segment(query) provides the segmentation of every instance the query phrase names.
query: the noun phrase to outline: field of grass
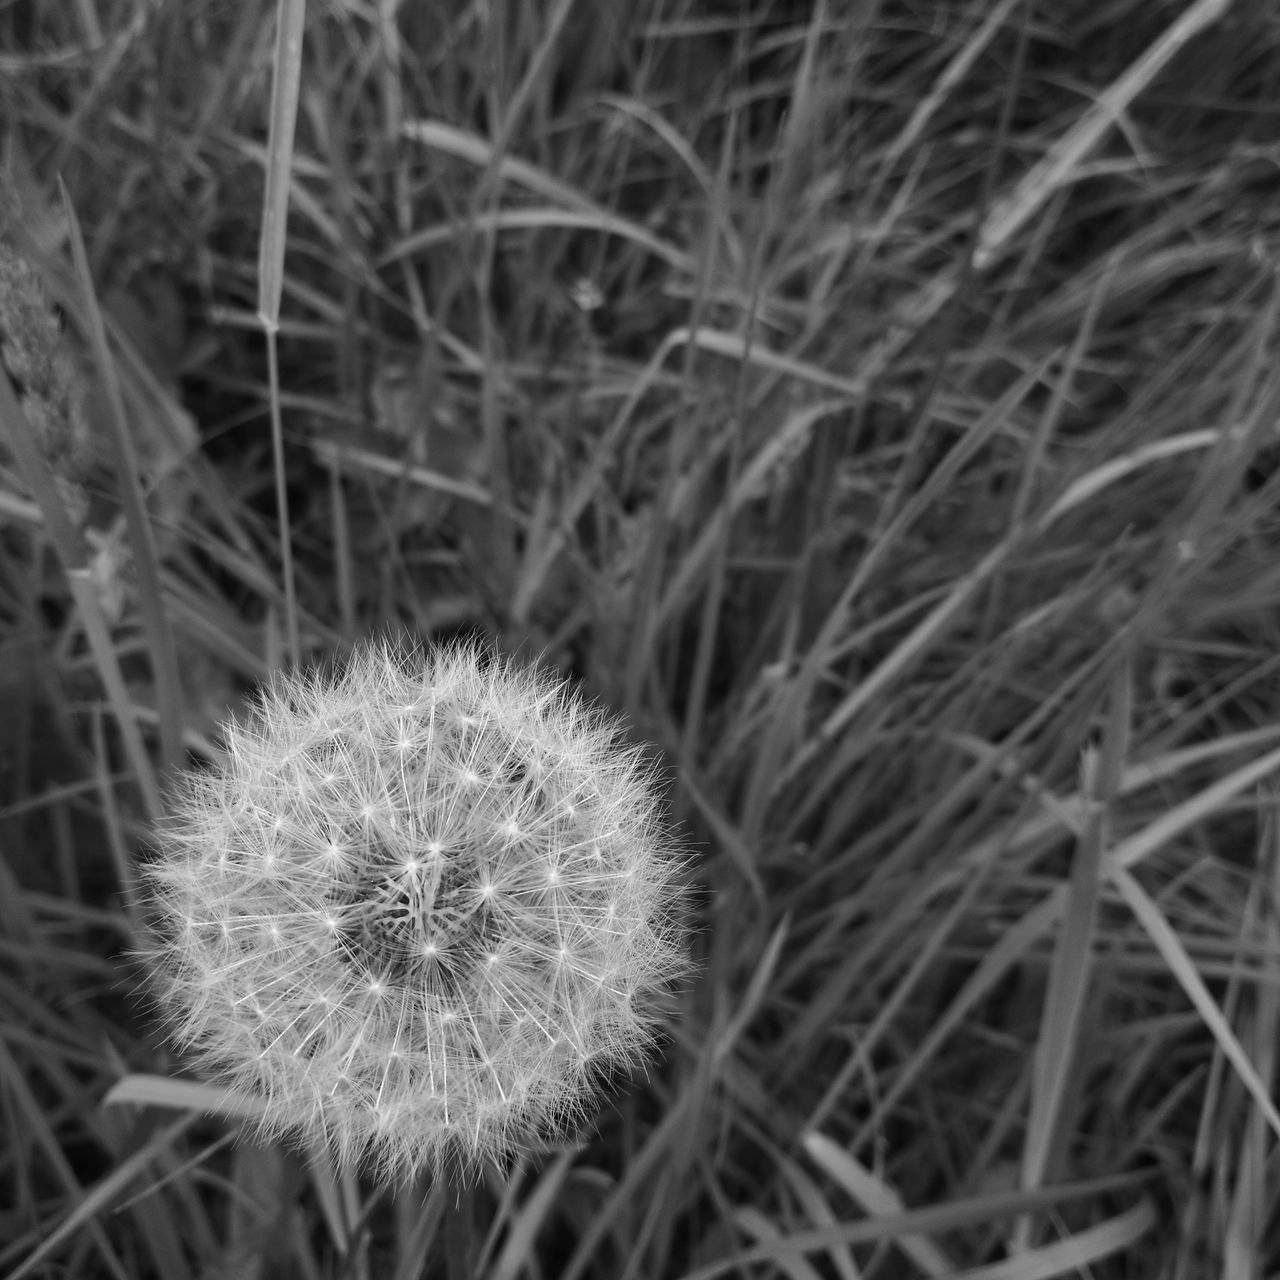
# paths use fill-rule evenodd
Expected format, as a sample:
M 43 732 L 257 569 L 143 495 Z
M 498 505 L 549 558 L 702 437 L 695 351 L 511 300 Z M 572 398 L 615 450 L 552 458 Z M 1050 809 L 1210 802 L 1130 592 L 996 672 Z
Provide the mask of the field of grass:
M 331 0 L 270 1 L 0 3 L 0 833 L 0 1275 L 18 1277 L 710 1280 L 714 1277 L 1256 1280 L 1280 1274 L 1280 813 L 1280 17 L 1244 0 L 639 0 L 633 4 Z M 653 747 L 689 860 L 691 975 L 671 992 L 651 1066 L 615 1083 L 583 1129 L 464 1188 L 428 1177 L 394 1188 L 288 1144 L 258 1141 L 170 1046 L 139 989 L 136 880 L 173 768 L 217 756 L 220 726 L 270 673 L 387 634 L 425 641 L 471 634 L 576 681 Z

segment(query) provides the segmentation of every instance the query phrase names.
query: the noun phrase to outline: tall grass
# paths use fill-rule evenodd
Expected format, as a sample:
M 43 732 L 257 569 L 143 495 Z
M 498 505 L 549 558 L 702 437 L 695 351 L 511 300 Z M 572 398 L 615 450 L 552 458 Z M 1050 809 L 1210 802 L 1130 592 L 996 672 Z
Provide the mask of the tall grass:
M 1280 28 L 1265 7 L 1210 3 L 873 3 L 309 4 L 301 30 L 295 118 L 275 5 L 82 0 L 0 10 L 4 237 L 38 272 L 82 371 L 97 451 L 87 512 L 67 511 L 3 334 L 0 796 L 0 1270 L 15 1276 L 584 1277 L 1263 1277 L 1280 1267 L 1275 1208 L 1280 719 L 1274 131 Z M 129 882 L 174 754 L 216 752 L 216 727 L 269 672 L 390 631 L 428 639 L 473 632 L 579 680 L 664 752 L 671 807 L 695 853 L 697 973 L 670 1010 L 663 1056 L 573 1141 L 494 1171 L 470 1197 L 429 1179 L 396 1195 L 283 1148 L 235 1140 L 248 1120 L 174 1056 L 131 991 Z

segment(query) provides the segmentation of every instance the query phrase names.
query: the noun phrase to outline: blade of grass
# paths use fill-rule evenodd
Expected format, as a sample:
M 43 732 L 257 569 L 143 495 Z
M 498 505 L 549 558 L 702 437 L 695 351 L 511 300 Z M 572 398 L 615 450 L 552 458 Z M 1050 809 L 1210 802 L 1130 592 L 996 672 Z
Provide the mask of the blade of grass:
M 534 1256 L 534 1245 L 550 1214 L 567 1178 L 573 1167 L 574 1151 L 564 1151 L 539 1176 L 536 1186 L 524 1201 L 512 1222 L 502 1249 L 491 1269 L 483 1272 L 494 1280 L 517 1280 L 529 1258 Z
M 774 1222 L 765 1214 L 751 1205 L 738 1207 L 734 1212 L 733 1220 L 741 1230 L 754 1240 L 764 1242 L 763 1247 L 768 1248 L 768 1244 L 781 1238 L 782 1233 Z M 822 1280 L 819 1272 L 802 1258 L 791 1254 L 782 1254 L 776 1260 L 778 1271 L 791 1280 Z
M 158 818 L 162 808 L 154 766 L 145 748 L 106 620 L 101 608 L 85 545 L 63 505 L 51 470 L 13 390 L 7 372 L 0 368 L 0 419 L 19 466 L 44 515 L 45 525 L 68 581 L 98 671 L 113 709 L 126 752 L 134 770 L 148 816 Z
M 136 1073 L 124 1077 L 111 1087 L 100 1103 L 105 1106 L 130 1104 L 180 1109 L 200 1113 L 211 1113 L 237 1118 L 252 1120 L 259 1118 L 262 1113 L 262 1105 L 254 1100 L 235 1094 L 224 1088 L 201 1082 L 172 1079 L 160 1076 Z
M 1139 1185 L 1143 1179 L 1136 1175 L 1116 1175 L 1104 1179 L 1029 1192 L 1002 1192 L 841 1224 L 835 1228 L 785 1234 L 768 1246 L 745 1250 L 685 1273 L 680 1280 L 708 1280 L 758 1264 L 776 1264 L 782 1254 L 810 1253 L 836 1246 L 894 1239 L 907 1234 L 923 1235 L 990 1226 L 991 1222 L 1025 1213 L 1049 1210 L 1067 1201 L 1096 1196 Z M 1127 1213 L 1040 1252 L 1050 1269 L 1025 1272 L 1030 1276 L 1053 1277 L 1084 1263 L 1084 1255 L 1091 1252 L 1104 1242 L 1112 1242 L 1112 1253 L 1133 1243 L 1155 1223 L 1155 1212 L 1145 1199 Z M 947 1280 L 1023 1280 L 1022 1259 L 1009 1259 L 990 1268 L 951 1273 Z
M 886 172 L 914 145 L 930 121 L 946 100 L 968 75 L 974 64 L 989 47 L 997 33 L 1021 0 L 1001 0 L 991 10 L 971 37 L 964 42 L 928 92 L 917 104 L 908 120 L 886 149 L 878 164 L 882 172 Z
M 41 1151 L 49 1169 L 73 1206 L 66 1219 L 46 1237 L 35 1251 L 8 1276 L 8 1280 L 19 1280 L 30 1272 L 66 1238 L 83 1225 L 92 1238 L 102 1263 L 117 1280 L 127 1280 L 128 1272 L 95 1214 L 104 1200 L 97 1190 L 85 1193 L 42 1106 L 4 1040 L 0 1037 L 0 1086 L 26 1122 L 26 1135 Z M 117 1178 L 120 1171 L 116 1170 L 106 1181 L 111 1188 L 118 1185 Z
M 1267 1087 L 1212 996 L 1181 941 L 1163 913 L 1128 870 L 1112 855 L 1108 869 L 1109 878 L 1154 944 L 1171 972 L 1195 1008 L 1273 1132 L 1280 1137 L 1280 1115 Z
M 1099 95 L 1093 107 L 1041 158 L 985 220 L 974 257 L 975 269 L 984 270 L 994 262 L 1022 228 L 1059 188 L 1075 179 L 1085 159 L 1175 54 L 1205 29 L 1220 19 L 1231 6 L 1231 0 L 1197 0 L 1119 77 Z
M 906 969 L 891 991 L 878 1000 L 873 1019 L 859 1037 L 843 1066 L 833 1077 L 808 1121 L 809 1128 L 821 1127 L 855 1074 L 876 1050 L 917 989 L 935 971 L 939 956 L 978 901 L 991 866 L 981 866 L 963 881 L 943 916 L 932 921 L 924 939 L 911 933 L 915 911 L 899 907 L 903 922 L 890 917 L 875 934 L 869 935 L 861 953 L 854 954 L 808 996 L 806 1011 L 781 1042 L 779 1056 L 785 1075 L 839 1015 L 836 1011 L 848 1003 L 853 985 L 864 980 L 864 971 L 869 965 L 868 954 L 882 939 L 908 937 L 907 946 L 891 948 L 899 953 L 897 967 Z M 935 1020 L 930 1035 L 904 1063 L 896 1074 L 895 1087 L 901 1087 L 927 1065 L 934 1050 L 943 1042 L 943 1029 L 964 1014 L 958 994 L 955 1004 Z M 882 1098 L 852 1148 L 856 1151 L 886 1104 Z M 1017 935 L 1016 927 L 1005 936 L 1009 942 Z
M 809 1156 L 830 1179 L 836 1183 L 864 1214 L 870 1217 L 884 1217 L 903 1213 L 904 1207 L 899 1194 L 838 1144 L 817 1130 L 804 1135 L 803 1144 Z M 957 1268 L 944 1252 L 924 1233 L 904 1234 L 894 1237 L 897 1245 L 925 1275 L 937 1278 L 955 1276 Z
M 651 664 L 661 620 L 654 606 L 665 569 L 675 497 L 688 464 L 689 449 L 697 434 L 691 430 L 680 430 L 678 423 L 668 435 L 663 477 L 649 521 L 638 563 L 632 598 L 632 640 L 623 678 L 623 705 L 634 710 L 640 705 L 641 691 Z M 730 221 L 727 194 L 737 131 L 737 113 L 729 115 L 714 187 L 709 194 L 709 212 L 699 267 L 690 299 L 689 328 L 696 333 L 706 313 L 714 274 L 720 261 L 723 233 L 720 229 Z M 685 346 L 681 374 L 681 405 L 692 406 L 698 402 L 696 378 L 699 350 L 696 343 Z
M 99 1234 L 102 1230 L 97 1219 L 120 1195 L 128 1185 L 145 1172 L 153 1162 L 170 1150 L 173 1144 L 194 1122 L 195 1117 L 182 1117 L 156 1133 L 140 1148 L 121 1162 L 77 1202 L 74 1208 L 25 1260 L 7 1276 L 7 1280 L 22 1280 L 82 1229 Z M 115 1273 L 123 1278 L 127 1274 L 113 1266 Z
M 301 644 L 290 526 L 281 404 L 277 339 L 284 280 L 284 261 L 287 244 L 287 224 L 297 112 L 301 79 L 302 46 L 307 0 L 279 0 L 269 126 L 267 177 L 258 261 L 259 293 L 259 314 L 267 345 L 272 441 L 282 573 L 285 594 L 288 655 L 294 667 L 301 663 Z
M 1119 788 L 1128 751 L 1133 695 L 1128 663 L 1118 669 L 1112 685 L 1109 713 L 1100 753 L 1086 752 L 1082 765 L 1082 791 L 1089 799 L 1085 825 L 1077 843 L 1052 959 L 1033 1062 L 1031 1104 L 1022 1161 L 1022 1186 L 1030 1190 L 1053 1176 L 1050 1160 L 1061 1148 L 1064 1127 L 1073 1113 L 1073 1100 L 1067 1096 L 1071 1083 L 1080 1084 L 1073 1072 L 1080 1039 L 1081 1022 L 1093 962 L 1092 947 L 1103 855 L 1108 839 L 1108 811 Z M 1022 1254 L 1032 1244 L 1032 1222 L 1023 1218 L 1014 1233 L 1013 1250 Z
M 1268 727 L 1231 734 L 1130 764 L 1122 777 L 1119 794 L 1129 796 L 1177 779 L 1179 774 L 1237 753 L 1253 755 L 1257 750 L 1269 746 L 1280 733 L 1280 728 Z M 1042 841 L 1053 831 L 1066 830 L 1079 837 L 1084 829 L 1088 811 L 1088 798 L 1078 792 L 1059 797 L 1040 783 L 1041 809 L 1009 831 L 999 831 L 970 847 L 963 856 L 966 866 L 985 866 L 1001 849 L 1013 853 Z M 948 735 L 950 741 L 976 758 L 990 761 L 994 770 L 1003 773 L 1010 763 L 998 761 L 996 749 L 971 737 Z M 1136 849 L 1125 841 L 1126 859 L 1144 858 L 1151 848 L 1145 828 L 1135 837 L 1142 842 Z M 1251 783 L 1246 781 L 1231 788 L 1231 795 Z
M 780 1173 L 811 1224 L 820 1229 L 833 1229 L 839 1224 L 838 1215 L 823 1189 L 796 1160 L 779 1151 L 775 1154 L 774 1159 Z M 858 1280 L 859 1273 L 850 1248 L 836 1246 L 828 1251 L 829 1263 L 841 1280 Z
M 581 1280 L 601 1244 L 611 1232 L 617 1232 L 617 1222 L 635 1202 L 639 1192 L 649 1178 L 670 1179 L 674 1171 L 685 1168 L 696 1159 L 698 1135 L 713 1111 L 714 1075 L 711 1045 L 704 1044 L 697 1061 L 684 1080 L 683 1087 L 669 1102 L 665 1112 L 646 1134 L 639 1148 L 628 1153 L 629 1157 L 609 1193 L 576 1240 L 573 1254 L 560 1273 L 560 1280 Z
M 123 510 L 138 577 L 137 588 L 155 684 L 160 733 L 160 770 L 166 774 L 178 768 L 184 758 L 182 745 L 183 699 L 173 634 L 165 607 L 155 540 L 141 490 L 139 462 L 126 421 L 124 405 L 77 215 L 65 186 L 59 180 L 59 189 L 75 270 L 80 286 L 94 362 L 106 395 L 108 435 L 114 455 L 118 496 Z
M 892 1113 L 897 1102 L 914 1084 L 931 1061 L 936 1060 L 941 1046 L 962 1025 L 965 1015 L 1021 961 L 1057 921 L 1065 898 L 1063 887 L 1059 886 L 1003 933 L 998 943 L 984 956 L 978 966 L 933 1024 L 926 1039 L 911 1055 L 860 1129 L 853 1144 L 855 1151 L 863 1146 Z
M 771 471 L 784 459 L 793 460 L 808 449 L 813 430 L 823 418 L 848 411 L 852 403 L 845 399 L 830 399 L 808 406 L 787 418 L 764 441 L 728 487 L 720 506 L 728 519 L 760 493 Z M 699 535 L 667 576 L 662 594 L 656 608 L 655 629 L 667 624 L 680 605 L 694 590 L 695 585 L 701 581 L 718 543 L 718 524 L 706 523 Z M 688 516 L 673 503 L 671 516 L 678 519 Z
M 1223 1248 L 1223 1280 L 1255 1280 L 1260 1274 L 1257 1261 L 1263 1256 L 1269 1216 L 1268 1136 L 1266 1118 L 1255 1105 L 1249 1109 L 1242 1135 Z M 1272 905 L 1280 900 L 1280 824 L 1276 822 L 1275 789 L 1267 788 L 1270 807 L 1260 841 L 1259 876 L 1251 896 L 1250 911 L 1241 941 L 1255 933 L 1274 954 L 1280 951 L 1280 922 Z M 1263 1084 L 1271 1087 L 1275 1083 L 1280 1026 L 1280 988 L 1274 983 L 1252 982 L 1254 1012 L 1248 1029 L 1253 1057 Z
M 854 570 L 829 612 L 795 680 L 774 696 L 797 697 L 806 705 L 830 652 L 836 643 L 851 604 L 879 567 L 985 443 L 1007 425 L 1011 416 L 1033 389 L 1039 386 L 1054 357 L 1048 356 L 1007 390 L 949 451 Z M 824 720 L 820 729 L 778 774 L 774 785 L 779 786 L 803 771 L 857 714 L 894 681 L 946 630 L 1013 550 L 1021 536 L 1017 530 L 989 550 L 974 568 L 959 576 L 946 596 Z
M 311 1186 L 329 1231 L 330 1238 L 340 1254 L 347 1255 L 352 1245 L 354 1215 L 350 1211 L 349 1200 L 346 1193 L 341 1172 L 336 1168 L 332 1154 L 324 1144 L 312 1143 L 308 1151 L 306 1163 Z
M 445 1185 L 436 1180 L 423 1196 L 400 1195 L 394 1199 L 393 1208 L 396 1215 L 397 1242 L 396 1267 L 390 1280 L 420 1280 L 428 1271 L 428 1260 L 438 1252 L 444 1217 L 452 1208 Z
M 1146 859 L 1150 854 L 1219 810 L 1238 795 L 1280 768 L 1280 749 L 1276 749 L 1244 765 L 1160 814 L 1156 819 L 1115 846 L 1108 855 L 1108 861 L 1119 867 L 1127 869 Z
M 1002 1261 L 957 1273 L 953 1280 L 1046 1280 L 1065 1275 L 1080 1276 L 1106 1257 L 1128 1252 L 1158 1224 L 1154 1205 L 1148 1200 L 1144 1200 L 1131 1209 L 1066 1238 Z
M 583 225 L 621 236 L 645 248 L 682 273 L 693 277 L 698 266 L 691 256 L 632 221 L 607 209 L 567 184 L 524 161 L 504 154 L 499 160 L 492 142 L 439 121 L 411 121 L 404 126 L 403 135 L 409 139 L 465 160 L 487 170 L 492 168 L 498 177 L 554 201 L 585 216 Z M 416 252 L 421 244 L 416 234 L 399 243 L 380 260 L 380 266 Z M 498 217 L 497 211 L 490 211 L 489 217 Z

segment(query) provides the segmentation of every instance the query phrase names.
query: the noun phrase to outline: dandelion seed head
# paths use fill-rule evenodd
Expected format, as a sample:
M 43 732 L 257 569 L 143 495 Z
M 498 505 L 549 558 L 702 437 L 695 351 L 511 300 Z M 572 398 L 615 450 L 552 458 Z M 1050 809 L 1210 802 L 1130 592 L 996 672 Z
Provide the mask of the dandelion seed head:
M 686 970 L 681 926 L 681 859 L 641 754 L 622 742 L 616 723 L 550 678 L 468 646 L 412 654 L 377 642 L 361 649 L 333 676 L 303 673 L 277 678 L 245 722 L 226 726 L 223 763 L 179 783 L 144 878 L 153 934 L 148 956 L 173 1037 L 197 1068 L 259 1105 L 265 1134 L 329 1143 L 342 1163 L 372 1165 L 390 1181 L 449 1165 L 474 1166 L 556 1138 L 584 1110 L 608 1074 L 637 1062 L 653 1042 L 656 996 Z

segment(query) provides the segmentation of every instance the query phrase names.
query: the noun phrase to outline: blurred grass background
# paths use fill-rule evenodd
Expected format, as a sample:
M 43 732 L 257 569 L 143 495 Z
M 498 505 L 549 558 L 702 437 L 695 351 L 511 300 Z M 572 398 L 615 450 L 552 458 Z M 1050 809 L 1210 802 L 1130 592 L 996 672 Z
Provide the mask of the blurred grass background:
M 272 91 L 288 61 L 268 1 L 0 3 L 0 540 L 0 1274 L 56 1277 L 940 1277 L 1266 1277 L 1280 1270 L 1275 1083 L 1280 1003 L 1276 781 L 1280 752 L 1279 372 L 1280 20 L 1272 6 L 1178 1 L 637 0 L 637 4 L 311 0 L 302 29 L 295 137 L 271 129 Z M 493 1175 L 467 1200 L 430 1184 L 392 1196 L 287 1150 L 244 1144 L 168 1052 L 132 988 L 128 886 L 171 766 L 204 752 L 259 679 L 294 656 L 320 660 L 376 630 L 428 638 L 474 632 L 580 680 L 662 752 L 695 861 L 697 977 L 676 995 L 660 1062 L 620 1088 L 576 1142 Z M 264 334 L 274 261 L 284 262 L 273 360 Z M 287 219 L 263 220 L 269 182 L 288 193 Z

